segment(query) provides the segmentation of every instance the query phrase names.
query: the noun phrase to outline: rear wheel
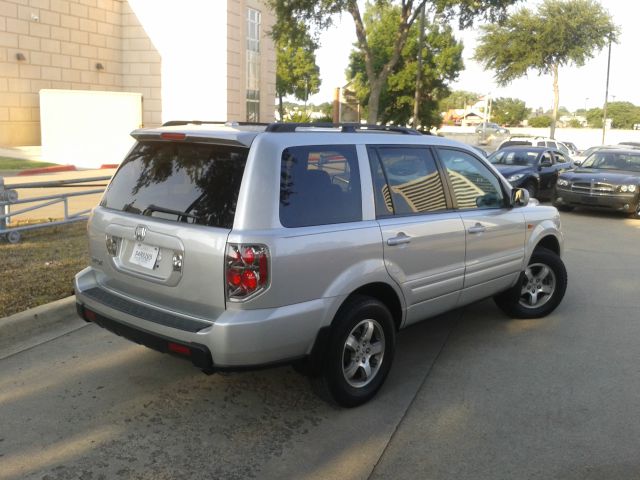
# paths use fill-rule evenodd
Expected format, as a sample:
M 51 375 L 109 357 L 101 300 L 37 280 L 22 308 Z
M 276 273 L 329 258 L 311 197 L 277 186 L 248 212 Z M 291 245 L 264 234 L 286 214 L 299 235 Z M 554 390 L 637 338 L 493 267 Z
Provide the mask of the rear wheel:
M 374 298 L 363 296 L 357 296 L 350 300 L 338 313 L 333 325 L 324 358 L 322 374 L 314 380 L 318 393 L 344 407 L 353 407 L 365 403 L 375 395 L 385 381 L 393 360 L 395 349 L 395 328 L 391 314 L 386 306 Z
M 515 318 L 539 318 L 550 314 L 560 303 L 565 293 L 567 284 L 567 273 L 563 261 L 556 253 L 544 248 L 538 248 L 534 252 L 526 269 L 522 272 L 518 283 L 510 289 L 494 297 L 494 301 L 505 313 Z

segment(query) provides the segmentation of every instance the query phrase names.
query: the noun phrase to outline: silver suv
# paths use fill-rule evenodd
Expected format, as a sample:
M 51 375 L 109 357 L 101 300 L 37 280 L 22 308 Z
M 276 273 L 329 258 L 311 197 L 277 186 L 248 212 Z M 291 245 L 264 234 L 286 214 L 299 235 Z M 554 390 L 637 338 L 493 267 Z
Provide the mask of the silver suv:
M 173 122 L 161 128 L 135 131 L 136 144 L 118 169 L 89 223 L 91 266 L 77 274 L 75 282 L 79 314 L 85 319 L 153 349 L 185 357 L 206 373 L 289 363 L 310 375 L 320 390 L 342 406 L 356 406 L 372 398 L 384 382 L 393 362 L 396 331 L 424 319 L 493 295 L 498 306 L 511 317 L 537 318 L 553 312 L 565 293 L 567 276 L 561 257 L 563 241 L 557 209 L 530 203 L 527 191 L 513 188 L 492 166 L 463 144 L 397 127 L 344 125 L 333 128 L 294 124 L 250 125 Z

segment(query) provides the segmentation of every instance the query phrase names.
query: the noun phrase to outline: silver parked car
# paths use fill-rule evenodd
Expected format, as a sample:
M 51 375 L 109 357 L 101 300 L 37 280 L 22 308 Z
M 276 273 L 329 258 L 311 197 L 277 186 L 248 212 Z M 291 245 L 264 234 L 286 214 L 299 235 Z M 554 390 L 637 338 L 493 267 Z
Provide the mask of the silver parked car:
M 137 143 L 118 169 L 88 224 L 91 265 L 76 275 L 75 284 L 79 315 L 138 343 L 188 359 L 205 372 L 251 368 L 290 362 L 311 376 L 314 383 L 340 405 L 356 406 L 372 398 L 382 385 L 393 363 L 396 331 L 421 320 L 493 295 L 500 308 L 513 317 L 534 318 L 549 314 L 562 301 L 568 277 L 561 258 L 563 241 L 557 209 L 530 203 L 527 191 L 512 188 L 504 178 L 472 149 L 460 143 L 398 127 L 344 125 L 333 128 L 293 124 L 251 125 L 172 122 L 171 126 L 132 132 Z

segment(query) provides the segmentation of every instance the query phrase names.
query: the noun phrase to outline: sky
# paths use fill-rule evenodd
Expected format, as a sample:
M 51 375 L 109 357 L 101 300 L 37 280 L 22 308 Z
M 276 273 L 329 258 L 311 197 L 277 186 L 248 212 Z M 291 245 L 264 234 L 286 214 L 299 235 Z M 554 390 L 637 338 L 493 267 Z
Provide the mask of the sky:
M 638 65 L 638 51 L 640 47 L 640 3 L 636 0 L 600 0 L 621 30 L 620 42 L 612 46 L 609 101 L 629 101 L 640 106 L 640 69 Z M 480 30 L 476 24 L 473 28 L 457 33 L 457 38 L 463 41 L 465 69 L 451 86 L 455 90 L 466 90 L 490 95 L 494 98 L 503 97 L 512 97 L 524 100 L 529 108 L 548 110 L 553 106 L 552 76 L 538 76 L 535 71 L 505 87 L 498 87 L 493 80 L 492 72 L 485 72 L 481 65 L 472 59 Z M 317 103 L 332 101 L 334 89 L 347 83 L 344 73 L 347 67 L 349 54 L 356 39 L 353 21 L 349 15 L 343 15 L 332 28 L 322 33 L 320 39 L 321 46 L 316 54 L 322 81 L 320 92 L 310 98 L 310 102 Z M 583 67 L 568 66 L 561 68 L 559 74 L 560 104 L 572 111 L 582 108 L 602 107 L 604 103 L 607 65 L 607 47 Z M 518 7 L 536 8 L 541 0 L 527 0 L 519 2 Z

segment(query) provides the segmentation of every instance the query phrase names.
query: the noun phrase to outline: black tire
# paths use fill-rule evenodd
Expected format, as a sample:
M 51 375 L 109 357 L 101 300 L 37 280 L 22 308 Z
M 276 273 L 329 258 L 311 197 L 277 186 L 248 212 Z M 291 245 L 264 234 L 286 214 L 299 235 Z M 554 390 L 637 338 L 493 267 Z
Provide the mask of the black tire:
M 538 193 L 537 190 L 537 186 L 534 181 L 530 180 L 526 182 L 522 188 L 526 189 L 529 192 L 530 198 L 537 198 Z
M 321 375 L 312 379 L 312 383 L 320 396 L 343 407 L 354 407 L 365 403 L 374 397 L 383 384 L 390 370 L 395 351 L 395 327 L 391 313 L 383 303 L 374 298 L 366 296 L 355 296 L 342 306 L 334 320 L 324 355 Z M 358 336 L 361 329 L 366 329 L 370 322 L 373 329 L 369 342 Z M 359 339 L 363 342 L 358 344 L 358 352 L 347 345 L 347 339 Z M 355 365 L 354 375 L 348 378 L 347 372 Z M 368 352 L 382 348 L 382 355 Z M 365 366 L 367 364 L 371 375 L 367 380 Z M 365 355 L 360 358 L 355 355 Z
M 565 212 L 569 212 L 573 211 L 575 207 L 564 205 L 556 205 L 556 208 L 560 211 Z
M 629 214 L 629 218 L 634 219 L 640 219 L 640 203 L 639 203 L 634 212 Z
M 520 274 L 520 278 L 516 285 L 510 289 L 494 297 L 494 300 L 498 307 L 508 315 L 514 318 L 530 319 L 543 317 L 551 313 L 559 304 L 563 298 L 567 287 L 567 274 L 565 266 L 561 258 L 555 253 L 539 246 L 533 253 L 526 270 Z M 547 275 L 541 266 L 547 267 L 549 271 Z M 541 295 L 539 301 L 537 295 Z M 547 294 L 543 292 L 550 290 Z

